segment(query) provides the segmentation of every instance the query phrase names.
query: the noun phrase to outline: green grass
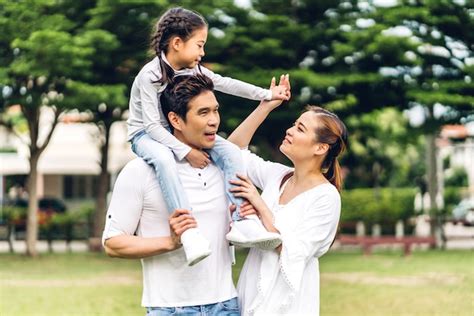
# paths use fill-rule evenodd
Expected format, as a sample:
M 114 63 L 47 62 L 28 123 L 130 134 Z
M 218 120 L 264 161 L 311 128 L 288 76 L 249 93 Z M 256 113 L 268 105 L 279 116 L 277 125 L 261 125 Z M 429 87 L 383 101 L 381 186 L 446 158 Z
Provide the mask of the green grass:
M 402 257 L 398 251 L 373 254 L 368 257 L 355 253 L 332 252 L 321 259 L 321 315 L 328 315 L 474 315 L 474 253 L 466 251 L 442 251 L 415 252 L 411 257 Z M 43 255 L 35 260 L 19 255 L 0 254 L 0 316 L 24 315 L 144 315 L 144 309 L 140 307 L 141 291 L 141 266 L 139 261 L 108 258 L 101 254 L 61 254 Z M 240 252 L 237 257 L 238 263 L 234 268 L 234 280 L 238 275 L 246 253 Z

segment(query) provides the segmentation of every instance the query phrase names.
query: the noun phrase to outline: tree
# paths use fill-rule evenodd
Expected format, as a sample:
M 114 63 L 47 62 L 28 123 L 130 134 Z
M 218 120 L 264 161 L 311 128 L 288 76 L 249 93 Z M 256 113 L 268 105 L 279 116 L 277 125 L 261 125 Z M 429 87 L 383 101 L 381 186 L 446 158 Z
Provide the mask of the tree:
M 49 1 L 21 1 L 17 2 L 1 1 L 2 8 L 0 21 L 3 31 L 1 41 L 7 48 L 2 45 L 2 55 L 0 72 L 3 106 L 19 104 L 28 126 L 28 136 L 26 140 L 29 146 L 29 155 L 30 172 L 27 183 L 29 198 L 27 226 L 27 253 L 32 256 L 37 256 L 36 244 L 38 232 L 37 213 L 38 200 L 37 195 L 37 165 L 41 155 L 49 143 L 61 113 L 72 107 L 76 107 L 82 101 L 72 89 L 83 80 L 88 80 L 93 75 L 91 58 L 98 53 L 95 44 L 107 39 L 107 35 L 100 31 L 92 31 L 74 34 L 74 23 L 61 13 L 61 6 Z M 50 118 L 50 125 L 44 130 L 40 130 L 40 117 L 44 114 L 43 109 L 47 109 L 54 114 Z
M 88 11 L 88 15 L 82 27 L 83 31 L 98 29 L 106 31 L 113 35 L 114 43 L 103 44 L 99 49 L 100 55 L 95 57 L 93 61 L 94 74 L 87 84 L 77 88 L 78 94 L 86 94 L 90 97 L 82 103 L 93 115 L 91 121 L 97 125 L 99 131 L 100 163 L 100 171 L 96 196 L 96 208 L 93 221 L 94 225 L 90 242 L 90 249 L 95 250 L 100 249 L 100 240 L 105 222 L 106 206 L 106 200 L 107 194 L 110 189 L 110 174 L 108 170 L 110 131 L 114 122 L 123 120 L 123 113 L 128 107 L 128 97 L 133 79 L 148 57 L 148 40 L 153 21 L 164 8 L 163 4 L 159 4 L 155 1 L 143 1 L 137 3 L 110 1 L 97 1 Z

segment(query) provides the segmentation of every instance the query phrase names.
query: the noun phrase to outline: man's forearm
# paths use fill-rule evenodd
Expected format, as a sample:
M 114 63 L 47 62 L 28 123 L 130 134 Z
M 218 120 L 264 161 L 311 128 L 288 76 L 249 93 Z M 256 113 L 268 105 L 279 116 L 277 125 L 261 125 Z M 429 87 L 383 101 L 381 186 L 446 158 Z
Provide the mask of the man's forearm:
M 124 235 L 116 236 L 106 240 L 105 245 L 105 250 L 108 255 L 112 257 L 139 259 L 165 253 L 179 248 L 179 245 L 170 237 L 163 237 L 145 238 L 136 236 Z

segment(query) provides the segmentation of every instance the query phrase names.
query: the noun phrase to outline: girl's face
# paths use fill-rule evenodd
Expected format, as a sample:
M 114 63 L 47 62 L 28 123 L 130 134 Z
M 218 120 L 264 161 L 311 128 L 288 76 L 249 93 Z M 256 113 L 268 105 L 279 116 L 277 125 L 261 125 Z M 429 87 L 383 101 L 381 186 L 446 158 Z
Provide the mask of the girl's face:
M 207 40 L 208 31 L 206 26 L 202 28 L 195 30 L 189 38 L 188 40 L 184 41 L 181 38 L 174 47 L 177 65 L 179 69 L 188 68 L 193 68 L 198 65 L 202 58 L 205 54 L 204 50 L 204 46 Z
M 288 157 L 292 161 L 303 161 L 309 159 L 314 159 L 315 155 L 324 154 L 325 150 L 321 147 L 321 143 L 316 142 L 316 137 L 315 133 L 318 123 L 316 116 L 313 112 L 307 111 L 300 116 L 296 121 L 293 126 L 286 131 L 286 135 L 280 147 L 280 151 Z

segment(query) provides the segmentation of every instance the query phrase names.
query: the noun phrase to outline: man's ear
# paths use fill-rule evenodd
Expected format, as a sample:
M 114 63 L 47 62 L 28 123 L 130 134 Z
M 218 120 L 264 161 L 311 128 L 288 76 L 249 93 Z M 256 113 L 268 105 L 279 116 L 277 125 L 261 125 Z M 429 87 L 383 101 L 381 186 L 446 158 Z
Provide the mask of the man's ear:
M 174 112 L 169 112 L 168 114 L 168 118 L 170 122 L 170 123 L 175 130 L 181 131 L 182 129 L 182 125 L 183 121 L 181 117 L 180 117 Z
M 326 154 L 328 152 L 329 148 L 329 144 L 323 143 L 316 143 L 314 149 L 314 155 L 320 156 Z

